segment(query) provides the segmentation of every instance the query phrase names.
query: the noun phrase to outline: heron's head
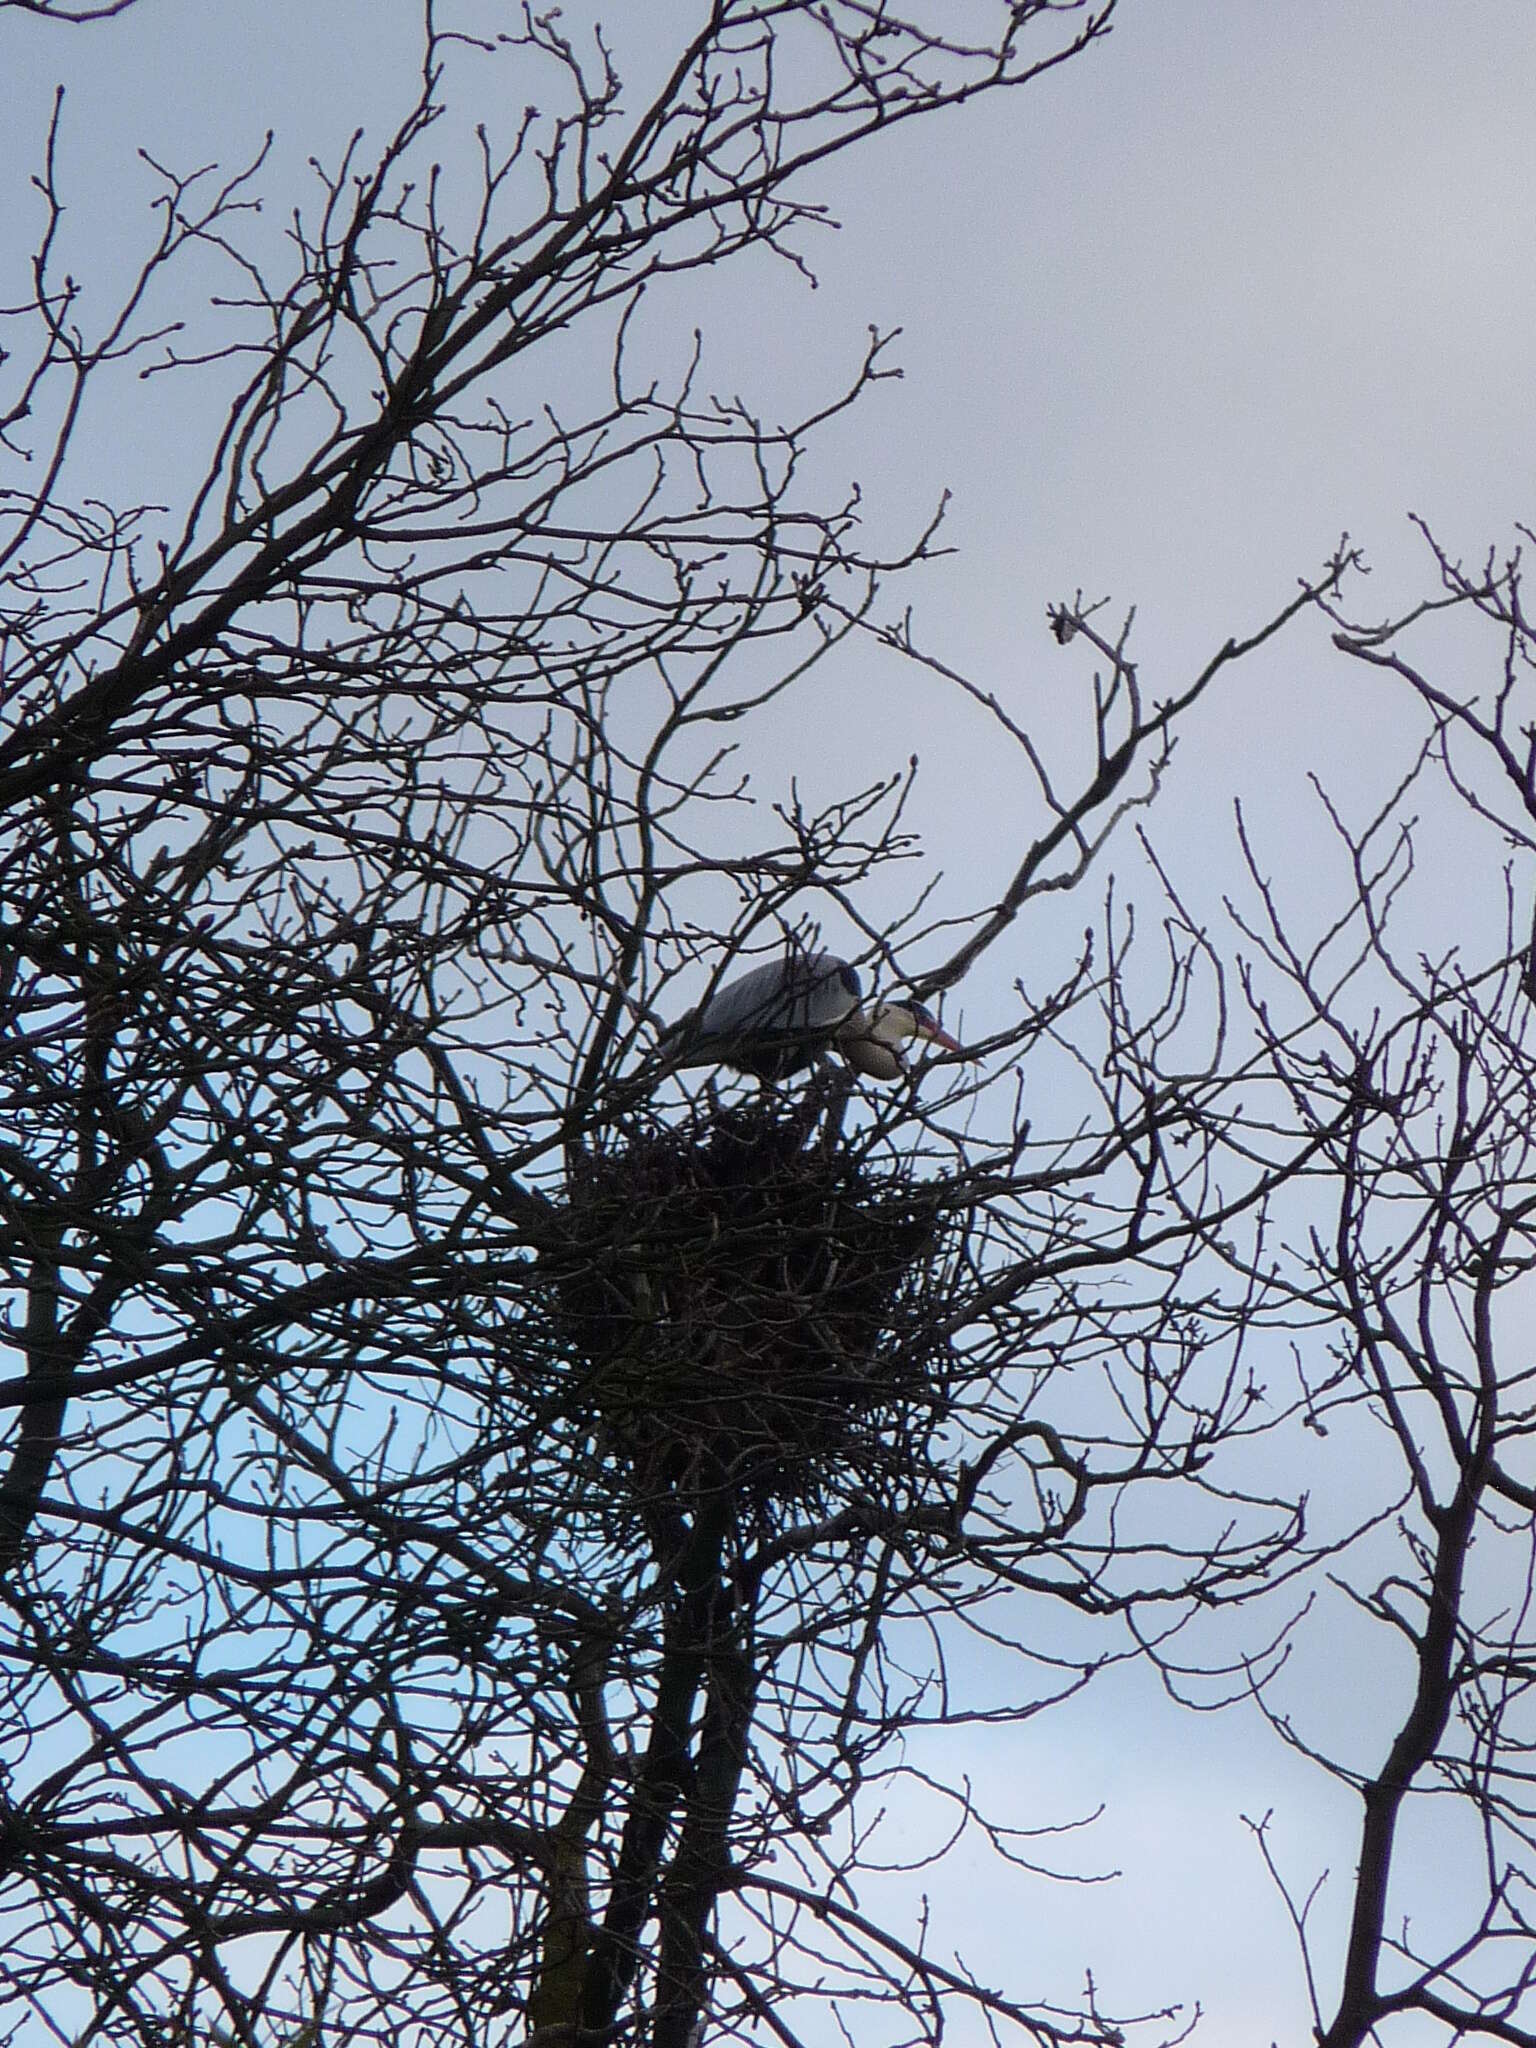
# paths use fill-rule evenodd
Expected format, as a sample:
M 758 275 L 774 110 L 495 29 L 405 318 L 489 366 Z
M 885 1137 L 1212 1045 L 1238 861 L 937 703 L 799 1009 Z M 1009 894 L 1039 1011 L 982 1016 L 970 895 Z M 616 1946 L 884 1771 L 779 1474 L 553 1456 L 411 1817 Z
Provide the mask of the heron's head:
M 960 1055 L 962 1047 L 942 1029 L 932 1014 L 922 1004 L 878 1004 L 870 1009 L 856 1009 L 839 1028 L 834 1041 L 845 1059 L 859 1072 L 879 1081 L 895 1081 L 905 1072 L 904 1046 L 912 1039 L 932 1042 Z

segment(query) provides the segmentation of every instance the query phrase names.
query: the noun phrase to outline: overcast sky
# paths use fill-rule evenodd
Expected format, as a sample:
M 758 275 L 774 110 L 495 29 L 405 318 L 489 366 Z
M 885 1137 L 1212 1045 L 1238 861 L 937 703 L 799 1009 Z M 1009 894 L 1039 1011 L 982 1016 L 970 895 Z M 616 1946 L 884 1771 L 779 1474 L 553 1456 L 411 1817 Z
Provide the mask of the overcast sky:
M 814 249 L 815 294 L 776 269 L 712 290 L 707 344 L 719 379 L 786 411 L 856 357 L 868 324 L 902 328 L 903 382 L 884 387 L 827 453 L 899 527 L 950 488 L 953 558 L 913 589 L 921 634 L 1030 719 L 1055 720 L 1074 670 L 1043 629 L 1046 603 L 1078 589 L 1139 609 L 1136 646 L 1155 695 L 1276 608 L 1348 528 L 1376 567 L 1370 605 L 1384 611 L 1431 586 L 1431 566 L 1406 517 L 1422 513 L 1452 548 L 1478 558 L 1536 512 L 1530 356 L 1536 321 L 1536 8 L 1529 0 L 1127 0 L 1106 44 L 1039 84 L 942 125 L 914 124 L 822 181 L 843 231 Z M 1210 2016 L 1198 2039 L 1229 2048 L 1306 2039 L 1305 2007 L 1282 1916 L 1239 1815 L 1275 1811 L 1276 1844 L 1304 1884 L 1331 1862 L 1342 1908 L 1353 1844 L 1354 1807 L 1238 1716 L 1192 1721 L 1129 1681 L 1065 1715 L 975 1743 L 974 1773 L 1013 1800 L 1025 1826 L 1110 1804 L 1086 1863 L 1124 1871 L 1119 1888 L 1005 1899 L 947 1877 L 943 1902 L 976 1966 L 1067 1993 L 1091 1963 L 1111 2009 L 1200 1996 Z M 68 83 L 63 159 L 77 269 L 111 269 L 125 221 L 142 199 L 132 152 L 143 143 L 179 162 L 248 157 L 273 126 L 279 167 L 333 151 L 349 127 L 400 112 L 415 81 L 414 8 L 371 0 L 144 0 L 122 20 L 71 32 L 4 9 L 0 45 L 8 115 L 0 147 L 9 194 L 36 158 L 53 85 Z M 1359 800 L 1399 743 L 1376 694 L 1309 628 L 1233 677 L 1185 741 L 1157 833 L 1177 866 L 1218 867 L 1232 796 L 1242 793 L 1307 886 L 1307 769 Z M 1000 756 L 993 783 L 915 691 L 892 700 L 872 682 L 820 756 L 840 782 L 838 748 L 867 747 L 878 769 L 923 756 L 922 823 L 960 898 L 984 898 L 1015 795 L 1015 768 Z M 622 60 L 698 11 L 681 0 L 618 0 L 606 10 Z M 128 477 L 175 458 L 124 421 L 108 455 Z M 1027 963 L 999 956 L 965 996 L 980 1011 Z M 816 776 L 784 731 L 785 766 Z M 7 203 L 6 247 L 28 228 Z M 1330 1667 L 1326 1653 L 1311 1668 L 1321 1699 Z

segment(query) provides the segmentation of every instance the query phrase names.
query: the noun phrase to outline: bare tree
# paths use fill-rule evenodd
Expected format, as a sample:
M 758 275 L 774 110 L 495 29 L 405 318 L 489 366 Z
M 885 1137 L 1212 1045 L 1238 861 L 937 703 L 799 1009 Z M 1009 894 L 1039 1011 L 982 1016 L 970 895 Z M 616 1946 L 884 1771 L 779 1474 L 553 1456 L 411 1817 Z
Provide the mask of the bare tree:
M 1465 1768 L 1492 1838 L 1517 1810 L 1523 1612 L 1474 1641 L 1461 1578 L 1479 1515 L 1527 1506 L 1489 1434 L 1489 1395 L 1401 1312 L 1414 1285 L 1450 1318 L 1518 1280 L 1522 1209 L 1516 1100 L 1518 964 L 1481 978 L 1442 967 L 1374 1038 L 1338 1021 L 1345 985 L 1254 923 L 1261 959 L 1241 974 L 1175 900 L 1155 973 L 1113 894 L 1078 959 L 958 1062 L 875 1098 L 822 1071 L 795 1090 L 683 1093 L 654 1051 L 657 1026 L 721 974 L 829 930 L 856 933 L 861 967 L 935 998 L 1041 897 L 1082 885 L 1109 833 L 1156 792 L 1180 721 L 1235 662 L 1305 611 L 1338 613 L 1347 548 L 1255 630 L 1156 693 L 1081 597 L 1051 615 L 1092 746 L 1065 770 L 995 694 L 926 648 L 887 588 L 933 550 L 934 525 L 879 546 L 856 494 L 828 504 L 803 483 L 808 449 L 893 367 L 885 339 L 787 425 L 710 392 L 702 358 L 670 355 L 652 311 L 752 251 L 802 265 L 825 159 L 1073 58 L 1105 31 L 1112 6 L 1000 0 L 955 29 L 951 7 L 717 0 L 640 107 L 603 43 L 528 12 L 496 34 L 427 13 L 418 101 L 381 151 L 357 141 L 275 249 L 254 212 L 265 166 L 164 178 L 157 231 L 119 304 L 92 312 L 66 252 L 67 108 L 50 131 L 36 262 L 3 359 L 5 724 L 0 743 L 7 1441 L 0 1483 L 0 1967 L 15 2025 L 75 2040 L 229 2039 L 695 2041 L 700 2028 L 807 2038 L 828 2005 L 862 2040 L 936 2040 L 951 2010 L 1037 2043 L 1178 2034 L 1178 2013 L 1102 2014 L 1092 1988 L 983 1984 L 923 1933 L 858 1903 L 876 1804 L 917 1785 L 1002 1860 L 1036 1871 L 1042 1843 L 905 1759 L 903 1734 L 965 1723 L 968 1643 L 1011 1646 L 1017 1719 L 1073 1696 L 1106 1660 L 1147 1647 L 1173 1676 L 1196 1631 L 1352 1551 L 1313 1541 L 1296 1490 L 1243 1479 L 1256 1435 L 1379 1409 L 1409 1464 L 1403 1521 L 1423 1609 L 1367 1594 L 1418 1646 L 1423 1698 L 1367 1798 L 1367 1848 L 1337 2045 L 1412 2005 L 1516 2041 L 1523 1974 L 1469 1993 L 1448 1960 L 1409 1997 L 1379 1988 L 1395 1817 L 1460 1702 L 1477 1703 Z M 1036 778 L 1036 810 L 969 920 L 938 919 L 903 873 L 908 777 L 873 776 L 819 808 L 786 789 L 765 824 L 736 762 L 754 716 L 834 680 L 857 647 L 983 709 Z M 172 510 L 101 502 L 88 429 L 127 403 L 211 422 L 202 470 Z M 1255 1349 L 1297 1327 L 1355 1333 L 1293 1410 L 1266 1402 Z M 1385 966 L 1383 817 L 1354 847 L 1357 972 Z M 1515 1882 L 1497 1877 L 1478 1936 L 1497 1955 L 1524 1925 Z M 1435 1058 L 1463 1065 L 1459 1112 L 1433 1146 Z M 1452 1461 L 1424 1452 L 1405 1377 L 1429 1397 Z M 457 120 L 478 94 L 528 110 L 502 132 Z M 163 309 L 186 278 L 208 303 L 196 329 Z M 1018 1069 L 1050 1116 L 995 1106 Z M 1513 604 L 1511 575 L 1459 597 Z M 1303 1002 L 1281 1023 L 1265 972 Z M 1401 1242 L 1400 1180 L 1424 1212 Z M 1276 1658 L 1239 1662 L 1262 1696 Z
M 1243 999 L 1244 1105 L 1225 1133 L 1243 1168 L 1258 1154 L 1312 1148 L 1304 1176 L 1267 1197 L 1262 1229 L 1220 1248 L 1251 1289 L 1237 1311 L 1270 1404 L 1262 1429 L 1272 1447 L 1298 1424 L 1318 1446 L 1306 1535 L 1272 1589 L 1293 1611 L 1267 1634 L 1217 1625 L 1146 1642 L 1176 1696 L 1207 1708 L 1236 1699 L 1258 1704 L 1275 1733 L 1359 1798 L 1359 1860 L 1340 1887 L 1326 1870 L 1297 1869 L 1276 1846 L 1273 1812 L 1250 1822 L 1297 1936 L 1318 2042 L 1334 2048 L 1397 2040 L 1536 2042 L 1531 1781 L 1536 1499 L 1525 1464 L 1534 1408 L 1527 1336 L 1536 1211 L 1528 853 L 1536 849 L 1530 626 L 1523 611 L 1519 553 L 1469 574 L 1431 541 L 1441 589 L 1400 617 L 1367 626 L 1325 599 L 1341 654 L 1402 687 L 1383 707 L 1407 755 L 1383 799 L 1362 818 L 1315 785 L 1316 824 L 1339 852 L 1340 900 L 1319 920 L 1239 819 L 1246 899 L 1233 878 L 1233 988 Z M 1340 1717 L 1336 1697 L 1291 1684 L 1291 1660 L 1319 1627 L 1364 1689 L 1371 1711 Z M 1434 885 L 1454 876 L 1454 918 Z M 1481 905 L 1467 881 L 1488 878 Z

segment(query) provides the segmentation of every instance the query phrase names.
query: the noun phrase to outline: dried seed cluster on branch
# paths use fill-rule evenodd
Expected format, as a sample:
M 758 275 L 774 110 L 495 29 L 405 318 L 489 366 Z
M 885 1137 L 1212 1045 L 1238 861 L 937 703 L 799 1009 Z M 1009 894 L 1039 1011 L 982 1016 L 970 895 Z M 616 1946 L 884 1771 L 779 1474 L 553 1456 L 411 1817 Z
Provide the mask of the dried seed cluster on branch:
M 768 1096 L 746 1107 L 702 1107 L 675 1124 L 648 1117 L 629 1123 L 608 1150 L 582 1156 L 565 1215 L 575 1255 L 556 1286 L 556 1322 L 610 1445 L 632 1469 L 637 1489 L 743 1489 L 763 1503 L 817 1494 L 835 1459 L 841 1480 L 878 1478 L 904 1466 L 945 1411 L 951 1360 L 937 1304 L 952 1266 L 955 1233 L 938 1211 L 937 1189 L 887 1157 L 875 1167 L 840 1130 L 846 1087 L 831 1081 L 789 1105 Z

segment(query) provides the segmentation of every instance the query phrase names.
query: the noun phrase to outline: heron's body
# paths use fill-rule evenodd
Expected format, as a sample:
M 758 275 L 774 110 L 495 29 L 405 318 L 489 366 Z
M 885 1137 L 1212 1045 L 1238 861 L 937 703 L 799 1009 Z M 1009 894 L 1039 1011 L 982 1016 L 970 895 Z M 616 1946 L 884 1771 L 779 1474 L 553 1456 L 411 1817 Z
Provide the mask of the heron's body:
M 836 1049 L 859 1071 L 877 1080 L 895 1080 L 906 1070 L 900 1047 L 911 1037 L 930 1039 L 958 1052 L 959 1048 L 920 1005 L 862 1005 L 862 983 L 852 964 L 829 952 L 808 952 L 760 966 L 728 982 L 663 1033 L 660 1049 L 677 1067 L 724 1064 L 768 1082 L 780 1080 Z

